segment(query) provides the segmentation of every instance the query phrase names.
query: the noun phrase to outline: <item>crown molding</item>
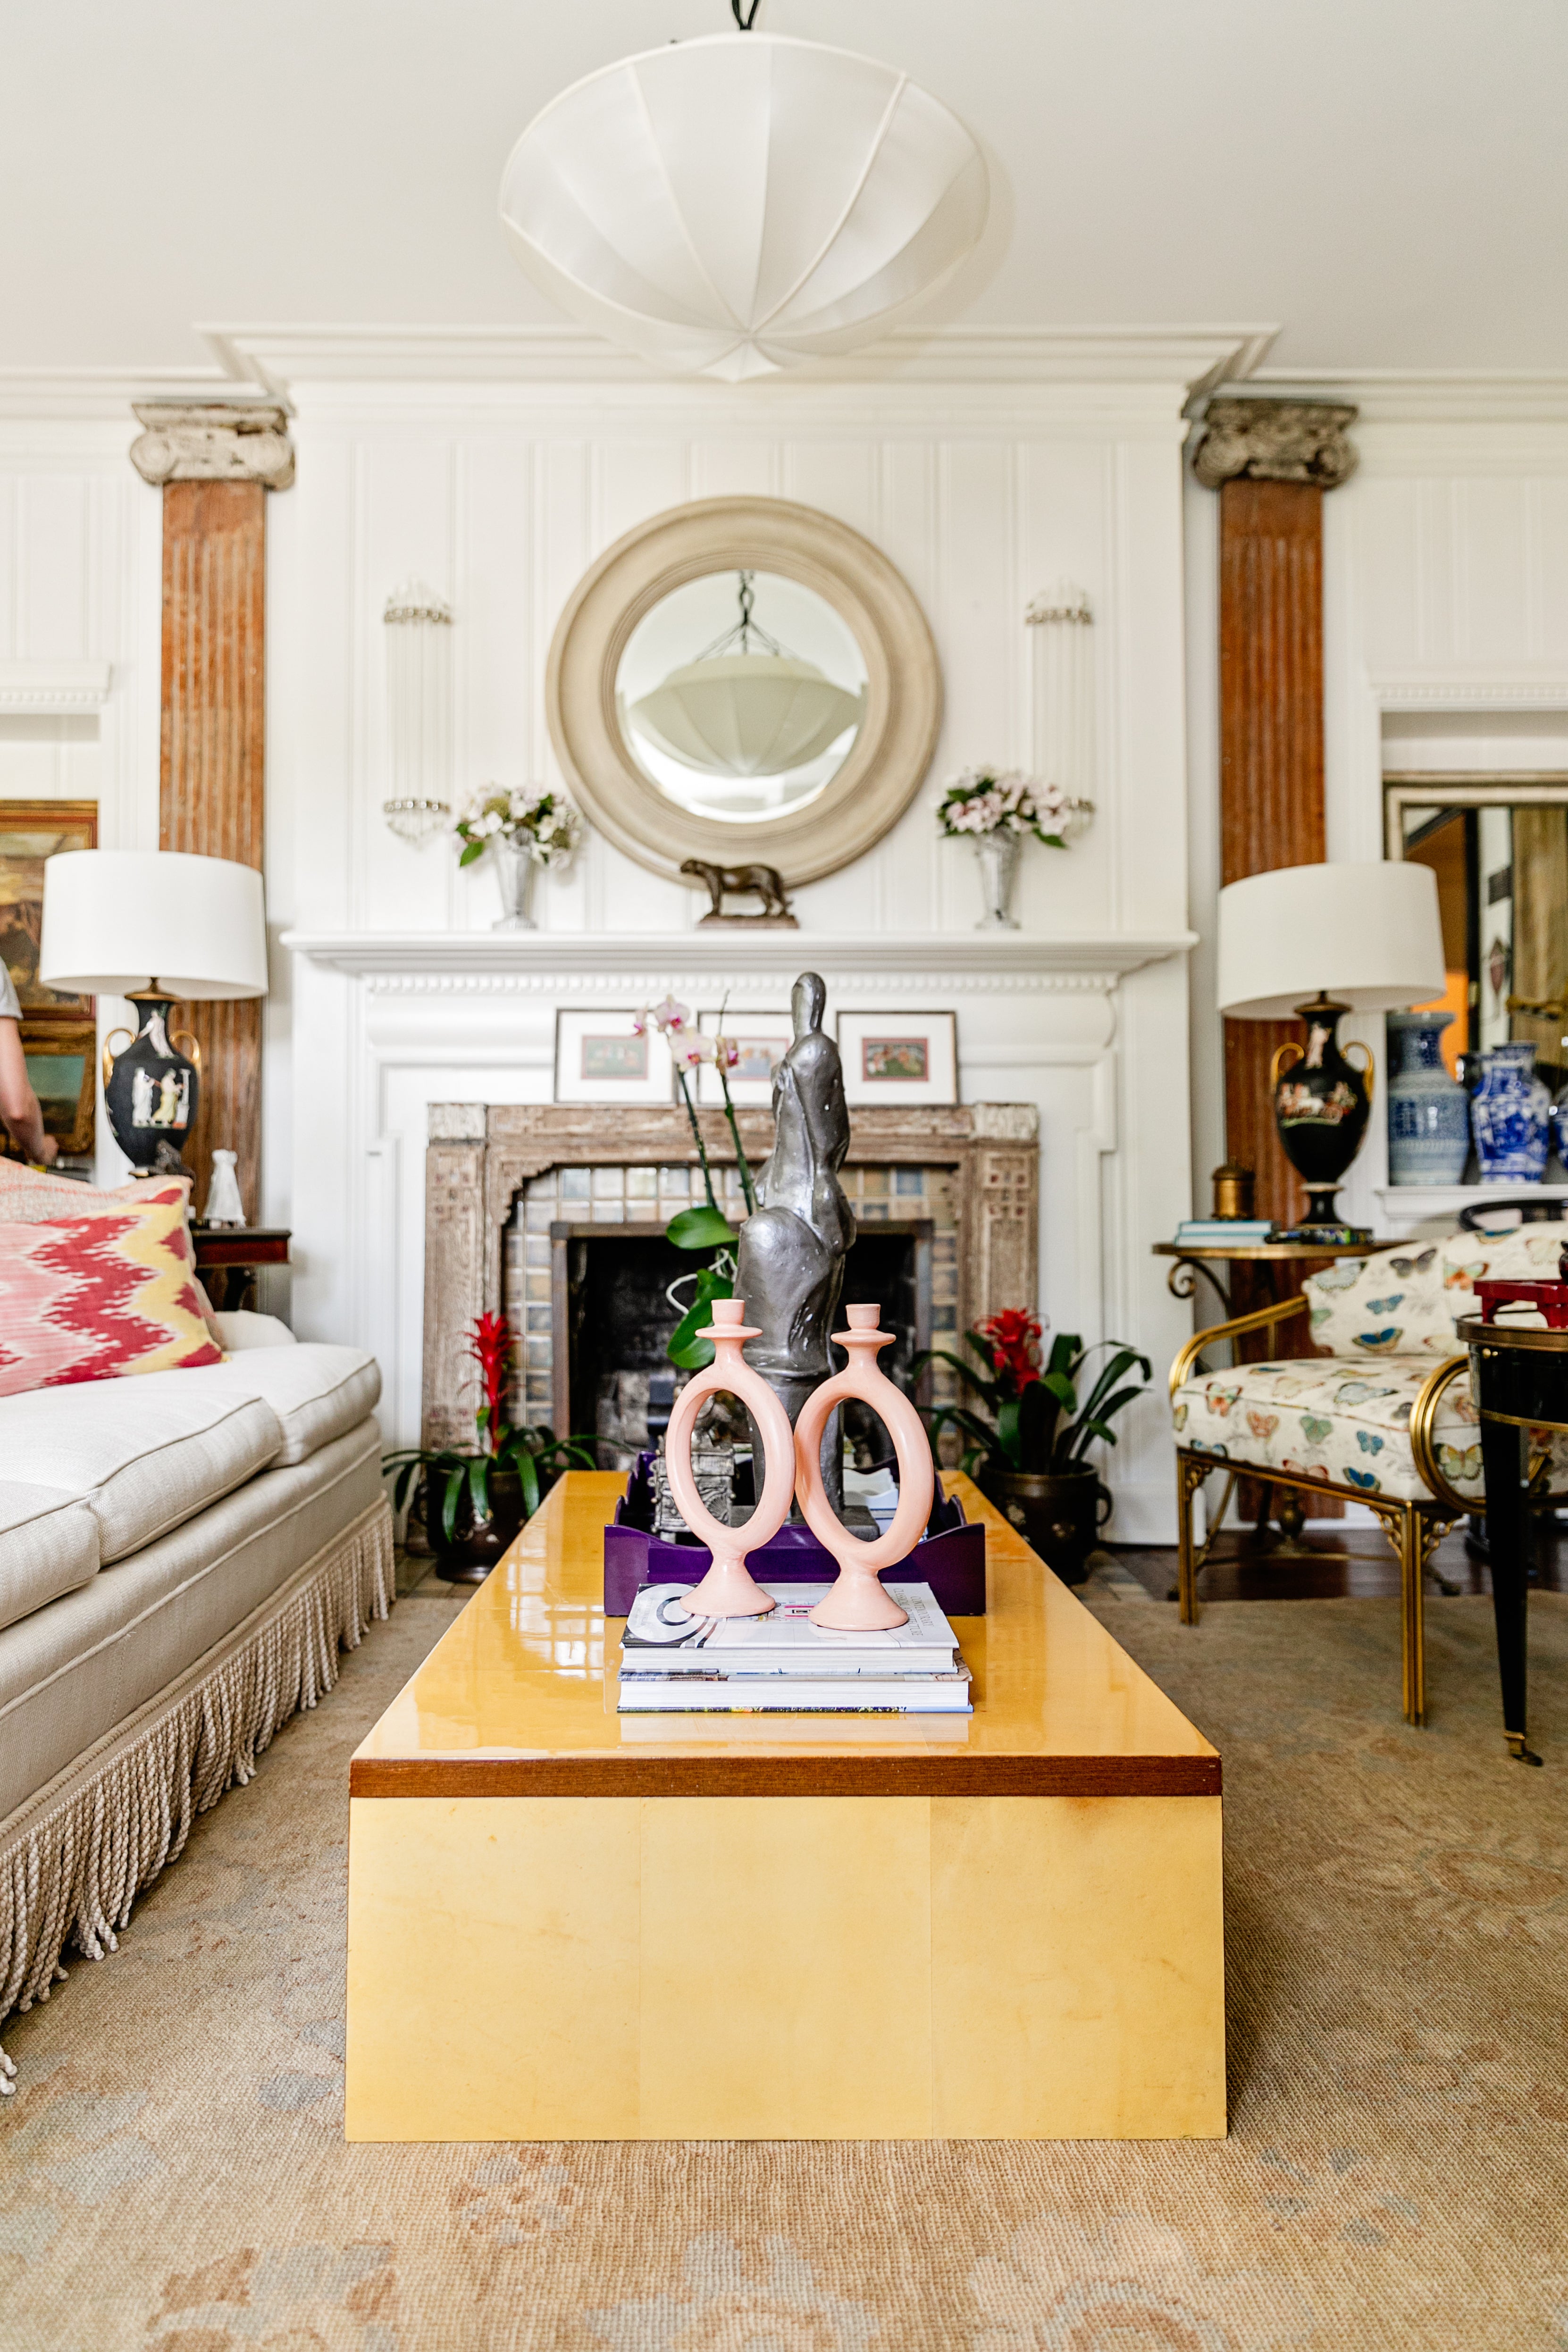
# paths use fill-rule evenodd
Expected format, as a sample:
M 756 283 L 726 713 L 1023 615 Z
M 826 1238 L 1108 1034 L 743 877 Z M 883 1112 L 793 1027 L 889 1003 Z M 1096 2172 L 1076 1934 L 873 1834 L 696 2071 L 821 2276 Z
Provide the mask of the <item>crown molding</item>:
M 752 931 L 728 926 L 671 934 L 286 931 L 281 944 L 315 963 L 366 980 L 375 993 L 494 994 L 550 992 L 566 987 L 595 996 L 725 983 L 734 988 L 789 986 L 803 968 L 819 969 L 831 986 L 909 988 L 911 983 L 969 990 L 1100 989 L 1145 966 L 1181 954 L 1197 943 L 1193 932 L 1099 935 L 1071 939 L 972 933 L 868 934 L 856 940 L 773 929 Z
M 41 369 L 0 367 L 0 419 L 79 422 L 112 420 L 132 429 L 132 407 L 138 401 L 173 401 L 207 404 L 253 400 L 261 396 L 260 388 L 243 385 L 226 369 L 131 370 L 116 368 Z
M 855 387 L 1068 387 L 1084 384 L 1179 388 L 1196 396 L 1222 379 L 1243 381 L 1258 367 L 1279 331 L 1275 326 L 1225 326 L 900 329 L 851 358 L 820 362 L 738 386 L 661 374 L 636 355 L 575 326 L 219 325 L 199 328 L 224 374 L 290 400 L 305 388 L 377 385 L 505 388 L 512 392 L 587 385 L 604 391 L 625 390 L 642 404 L 652 395 L 715 408 L 803 402 Z
M 1358 431 L 1372 425 L 1542 424 L 1568 424 L 1568 373 L 1539 371 L 1294 370 L 1260 364 L 1237 387 L 1240 395 L 1350 403 L 1359 409 Z M 1228 383 L 1215 389 L 1229 393 Z
M 109 700 L 112 681 L 111 665 L 106 661 L 41 658 L 11 658 L 0 660 L 0 715 L 71 716 L 100 710 Z

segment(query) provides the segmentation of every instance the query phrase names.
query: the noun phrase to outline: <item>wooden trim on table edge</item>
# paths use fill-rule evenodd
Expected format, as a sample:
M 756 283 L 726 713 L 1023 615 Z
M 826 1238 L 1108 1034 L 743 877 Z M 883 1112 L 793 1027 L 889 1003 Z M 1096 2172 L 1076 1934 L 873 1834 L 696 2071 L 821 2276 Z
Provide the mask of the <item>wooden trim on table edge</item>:
M 1219 1756 L 654 1756 L 618 1751 L 576 1758 L 357 1758 L 351 1763 L 350 1795 L 354 1798 L 634 1797 L 637 1798 L 969 1797 L 1216 1797 L 1223 1791 Z

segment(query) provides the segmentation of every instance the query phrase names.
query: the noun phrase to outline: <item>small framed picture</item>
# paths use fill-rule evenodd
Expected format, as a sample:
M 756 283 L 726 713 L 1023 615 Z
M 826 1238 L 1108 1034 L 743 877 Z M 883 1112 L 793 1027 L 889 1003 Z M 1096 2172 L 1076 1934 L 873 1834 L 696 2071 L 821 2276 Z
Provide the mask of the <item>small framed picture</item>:
M 673 1072 L 668 1048 L 663 1036 L 651 1027 L 639 1036 L 635 1028 L 636 1010 L 562 1009 L 556 1014 L 554 1100 L 563 1104 L 616 1103 L 664 1106 L 673 1097 Z
M 788 1011 L 737 1011 L 730 1008 L 723 1013 L 722 1032 L 739 1048 L 740 1059 L 728 1072 L 731 1098 L 737 1108 L 771 1108 L 773 1073 L 794 1039 L 793 1018 Z M 721 1108 L 723 1097 L 717 1072 L 710 1064 L 700 1067 L 698 1099 L 705 1107 Z M 720 1014 L 704 1011 L 698 1018 L 700 1031 L 712 1035 L 720 1027 Z
M 957 1102 L 956 1015 L 952 1011 L 926 1013 L 840 1013 L 837 1017 L 837 1036 L 848 1105 L 900 1104 L 950 1105 Z
M 95 1023 L 56 1019 L 40 1020 L 23 1019 L 21 1039 L 28 1078 L 38 1101 L 46 1133 L 55 1137 L 62 1151 L 79 1154 L 92 1150 L 95 1131 L 97 1041 Z

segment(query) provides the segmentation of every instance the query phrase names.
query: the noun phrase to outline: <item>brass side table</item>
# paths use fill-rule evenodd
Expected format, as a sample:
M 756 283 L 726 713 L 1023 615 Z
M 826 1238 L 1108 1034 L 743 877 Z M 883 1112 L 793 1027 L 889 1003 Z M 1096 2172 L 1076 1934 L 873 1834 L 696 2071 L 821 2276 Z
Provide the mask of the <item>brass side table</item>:
M 1536 1765 L 1542 1761 L 1526 1745 L 1528 1580 L 1531 1543 L 1531 1498 L 1536 1466 L 1530 1458 L 1529 1435 L 1535 1428 L 1568 1433 L 1568 1331 L 1486 1322 L 1478 1315 L 1459 1319 L 1456 1332 L 1469 1350 L 1473 1391 L 1480 1422 L 1487 1523 L 1505 1738 L 1514 1758 Z
M 1392 1244 L 1377 1241 L 1336 1244 L 1283 1242 L 1186 1244 L 1177 1242 L 1154 1244 L 1152 1254 L 1172 1260 L 1166 1287 L 1177 1299 L 1193 1299 L 1200 1276 L 1220 1298 L 1227 1320 L 1237 1314 L 1279 1302 L 1294 1294 L 1310 1267 L 1344 1258 L 1364 1258 Z M 1300 1540 L 1307 1510 L 1301 1496 L 1289 1489 L 1279 1489 L 1272 1514 L 1279 1531 L 1276 1540 L 1270 1524 L 1270 1502 L 1277 1490 L 1260 1481 L 1254 1541 L 1280 1557 L 1316 1555 Z M 1212 1268 L 1221 1263 L 1243 1266 L 1248 1296 L 1238 1301 L 1239 1282 L 1225 1283 Z M 1289 1325 L 1269 1339 L 1290 1341 L 1292 1352 L 1310 1353 L 1305 1333 Z M 1230 1500 L 1228 1489 L 1219 1516 Z M 1247 1476 L 1244 1466 L 1235 1475 Z

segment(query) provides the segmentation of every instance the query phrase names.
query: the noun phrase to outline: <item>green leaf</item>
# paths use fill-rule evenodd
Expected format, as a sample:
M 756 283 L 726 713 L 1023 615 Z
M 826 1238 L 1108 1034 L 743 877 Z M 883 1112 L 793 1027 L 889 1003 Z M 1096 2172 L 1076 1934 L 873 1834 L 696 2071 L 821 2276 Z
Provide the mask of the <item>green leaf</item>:
M 467 867 L 478 860 L 484 853 L 486 842 L 481 840 L 468 842 L 459 856 L 459 868 Z
M 456 1540 L 458 1505 L 463 1487 L 466 1474 L 462 1468 L 455 1468 L 447 1474 L 442 1505 L 441 1518 L 443 1534 L 447 1544 L 452 1545 Z
M 679 1213 L 666 1227 L 666 1238 L 682 1251 L 732 1245 L 739 1237 L 722 1213 L 715 1208 L 704 1204 Z
M 470 1462 L 468 1471 L 468 1482 L 472 1518 L 476 1528 L 489 1517 L 489 1457 L 478 1455 Z
M 1020 1406 L 1017 1398 L 1002 1401 L 996 1411 L 996 1443 L 1012 1465 L 1020 1468 L 1019 1442 Z
M 1042 1374 L 1039 1385 L 1057 1400 L 1058 1403 L 1070 1412 L 1077 1411 L 1077 1395 L 1072 1381 L 1059 1371 L 1052 1370 Z
M 531 1517 L 539 1507 L 541 1497 L 538 1472 L 533 1454 L 527 1448 L 520 1448 L 515 1454 L 516 1465 L 521 1486 L 525 1517 Z
M 911 1378 L 917 1380 L 929 1365 L 942 1361 L 957 1372 L 971 1389 L 981 1395 L 994 1408 L 999 1393 L 998 1383 L 984 1381 L 970 1365 L 946 1349 L 931 1349 L 919 1352 L 911 1361 Z

